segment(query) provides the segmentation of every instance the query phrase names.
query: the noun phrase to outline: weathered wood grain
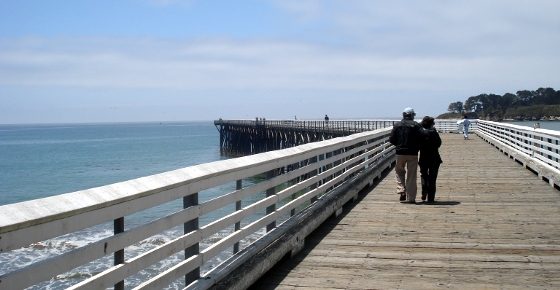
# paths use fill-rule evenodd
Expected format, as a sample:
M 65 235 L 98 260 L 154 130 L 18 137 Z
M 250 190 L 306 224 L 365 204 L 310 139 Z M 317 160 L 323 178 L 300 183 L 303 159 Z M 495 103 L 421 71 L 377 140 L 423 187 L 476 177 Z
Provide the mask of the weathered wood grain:
M 462 135 L 441 133 L 443 144 L 440 150 L 444 162 L 440 170 L 435 204 L 408 205 L 399 203 L 396 191 L 394 172 L 389 172 L 375 186 L 361 193 L 357 202 L 347 205 L 343 214 L 329 220 L 307 238 L 305 248 L 292 259 L 287 259 L 273 268 L 251 288 L 256 289 L 474 289 L 560 289 L 560 192 L 525 168 L 473 134 L 470 140 L 464 140 Z

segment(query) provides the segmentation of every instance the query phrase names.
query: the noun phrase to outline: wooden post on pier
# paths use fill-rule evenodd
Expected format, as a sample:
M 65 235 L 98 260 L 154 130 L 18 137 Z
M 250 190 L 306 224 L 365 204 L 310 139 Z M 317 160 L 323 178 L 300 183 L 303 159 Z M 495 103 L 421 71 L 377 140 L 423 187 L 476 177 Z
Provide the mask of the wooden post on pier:
M 183 198 L 183 208 L 185 209 L 191 206 L 199 205 L 198 194 L 199 193 L 195 193 L 190 195 Z M 198 217 L 192 220 L 184 223 L 184 233 L 186 234 L 199 229 L 199 222 Z M 199 278 L 200 278 L 200 268 L 197 268 L 185 275 L 185 285 L 188 285 Z M 189 247 L 184 250 L 185 258 L 186 260 L 193 256 L 199 254 L 199 242 Z
M 122 218 L 115 219 L 114 222 L 114 235 L 124 232 L 125 228 L 124 223 L 124 217 L 120 217 Z M 124 248 L 115 252 L 114 253 L 114 263 L 115 267 L 117 265 L 124 264 L 125 260 L 124 252 Z M 124 290 L 124 280 L 118 282 L 114 285 L 114 289 L 117 290 Z
M 266 208 L 266 213 L 267 215 L 273 213 L 276 209 L 276 204 L 274 204 Z M 276 175 L 276 169 L 267 172 L 266 177 L 266 179 L 271 179 L 275 177 Z M 266 197 L 273 196 L 276 192 L 276 191 L 274 187 L 273 187 L 266 190 Z M 266 226 L 266 231 L 268 232 L 272 230 L 276 227 L 276 221 L 274 221 Z
M 233 251 L 234 254 L 240 251 L 240 243 L 238 242 L 234 244 Z M 236 183 L 236 190 L 241 190 L 242 188 L 242 180 L 237 180 Z M 238 211 L 242 209 L 242 202 L 240 201 L 236 201 L 236 206 L 235 204 L 236 210 L 237 211 Z M 234 228 L 235 231 L 239 231 L 241 228 L 241 224 L 240 222 L 236 222 Z

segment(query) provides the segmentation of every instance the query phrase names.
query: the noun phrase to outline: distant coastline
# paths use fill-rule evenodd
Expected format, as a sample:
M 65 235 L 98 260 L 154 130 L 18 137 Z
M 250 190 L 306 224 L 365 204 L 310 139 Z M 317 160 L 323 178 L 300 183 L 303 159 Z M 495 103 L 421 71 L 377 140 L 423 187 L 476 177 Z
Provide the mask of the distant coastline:
M 478 119 L 492 121 L 506 121 L 510 122 L 517 121 L 521 122 L 526 121 L 560 121 L 560 112 L 556 112 L 551 113 L 544 110 L 540 110 L 536 112 L 533 110 L 528 110 L 525 112 L 520 112 L 516 114 L 502 118 L 498 118 L 497 116 L 493 116 L 487 115 L 486 117 L 480 116 L 475 112 L 459 113 L 445 113 L 438 116 L 437 119 L 459 119 L 466 115 L 467 115 L 469 119 Z

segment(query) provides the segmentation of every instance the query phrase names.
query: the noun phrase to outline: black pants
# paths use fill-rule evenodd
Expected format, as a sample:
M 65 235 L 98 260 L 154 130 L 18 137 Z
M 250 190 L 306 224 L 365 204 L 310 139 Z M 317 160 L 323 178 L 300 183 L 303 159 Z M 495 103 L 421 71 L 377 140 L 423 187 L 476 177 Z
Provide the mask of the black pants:
M 422 188 L 422 195 L 427 194 L 428 202 L 434 202 L 435 198 L 436 190 L 436 182 L 439 168 L 440 164 L 436 164 L 420 165 L 421 178 Z

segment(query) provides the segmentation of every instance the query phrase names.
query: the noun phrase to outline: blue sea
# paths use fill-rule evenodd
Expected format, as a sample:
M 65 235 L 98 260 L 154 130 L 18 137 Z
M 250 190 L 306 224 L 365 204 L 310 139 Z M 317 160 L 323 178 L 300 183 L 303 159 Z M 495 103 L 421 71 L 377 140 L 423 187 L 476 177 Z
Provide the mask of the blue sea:
M 212 121 L 201 122 L 92 124 L 7 125 L 0 125 L 0 205 L 9 204 L 92 188 L 190 166 L 229 158 L 220 154 L 219 133 Z M 64 236 L 0 255 L 0 275 L 7 273 L 24 266 L 73 249 L 112 234 L 112 224 L 88 229 L 76 234 Z M 43 283 L 33 289 L 62 289 L 103 270 L 113 263 L 110 256 Z M 131 228 L 157 217 L 182 209 L 182 202 L 172 202 L 125 218 L 125 228 Z M 182 226 L 126 249 L 127 258 L 174 238 L 182 233 Z M 179 254 L 127 280 L 126 287 L 131 288 L 147 278 L 156 274 L 160 270 L 185 258 Z M 234 190 L 235 184 L 227 184 L 200 194 L 201 202 Z M 200 220 L 202 226 L 228 212 L 219 211 Z M 227 257 L 221 255 L 211 264 L 215 265 Z M 179 282 L 169 288 L 178 289 L 184 286 Z
M 539 123 L 540 124 L 540 128 L 544 129 L 560 131 L 560 121 L 508 121 L 503 123 L 508 123 L 519 126 L 524 126 L 528 127 L 533 128 L 535 123 Z
M 213 122 L 191 122 L 189 123 L 144 123 L 122 124 L 72 124 L 50 125 L 0 125 L 0 205 L 7 204 L 81 190 L 159 173 L 184 167 L 224 159 L 220 156 L 219 133 Z

